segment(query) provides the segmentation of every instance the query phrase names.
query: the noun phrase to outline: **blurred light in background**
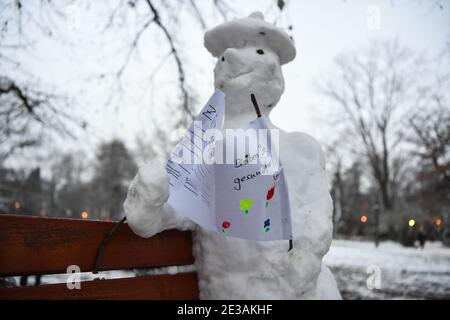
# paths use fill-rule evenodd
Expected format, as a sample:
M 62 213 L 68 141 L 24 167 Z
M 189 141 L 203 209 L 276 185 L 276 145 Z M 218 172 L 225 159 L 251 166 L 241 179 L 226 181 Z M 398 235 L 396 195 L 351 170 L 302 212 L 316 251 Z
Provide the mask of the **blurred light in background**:
M 368 219 L 367 216 L 363 215 L 362 217 L 361 215 L 360 221 L 361 219 L 361 223 L 363 223 L 363 224 L 367 222 Z
M 82 219 L 87 219 L 89 216 L 88 212 L 84 211 L 80 213 L 82 214 L 81 215 Z
M 435 225 L 438 226 L 440 226 L 442 224 L 442 220 L 439 218 L 438 217 L 435 221 Z
M 413 219 L 411 219 L 408 221 L 408 224 L 410 227 L 414 227 L 416 223 L 417 222 Z

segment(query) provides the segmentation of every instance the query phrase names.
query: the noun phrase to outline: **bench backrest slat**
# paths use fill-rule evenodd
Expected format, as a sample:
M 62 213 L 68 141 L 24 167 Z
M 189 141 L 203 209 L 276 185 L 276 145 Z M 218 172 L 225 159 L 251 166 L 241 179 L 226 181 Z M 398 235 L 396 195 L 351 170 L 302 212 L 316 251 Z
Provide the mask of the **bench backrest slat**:
M 63 219 L 10 215 L 0 215 L 0 276 L 36 274 L 65 273 L 69 265 L 78 265 L 82 272 L 93 270 L 99 247 L 106 234 L 114 227 L 115 222 Z M 149 239 L 144 239 L 137 236 L 130 230 L 126 223 L 119 227 L 106 247 L 100 270 L 125 269 L 166 266 L 173 265 L 187 265 L 193 263 L 191 233 L 173 230 L 163 232 Z

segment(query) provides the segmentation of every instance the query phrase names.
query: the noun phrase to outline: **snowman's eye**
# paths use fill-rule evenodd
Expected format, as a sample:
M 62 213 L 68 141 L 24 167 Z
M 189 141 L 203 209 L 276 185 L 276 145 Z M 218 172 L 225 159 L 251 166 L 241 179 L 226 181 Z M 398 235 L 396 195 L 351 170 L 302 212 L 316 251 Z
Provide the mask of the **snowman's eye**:
M 222 63 L 224 60 L 225 62 L 225 59 L 223 55 L 221 58 Z
M 256 52 L 261 55 L 265 54 L 263 53 L 265 52 L 261 49 L 258 49 Z

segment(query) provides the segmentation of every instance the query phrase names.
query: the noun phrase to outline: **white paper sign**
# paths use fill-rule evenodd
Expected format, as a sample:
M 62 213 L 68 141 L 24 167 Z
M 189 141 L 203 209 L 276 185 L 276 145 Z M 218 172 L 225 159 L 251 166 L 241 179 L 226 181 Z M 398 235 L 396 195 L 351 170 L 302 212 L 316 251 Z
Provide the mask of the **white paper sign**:
M 225 102 L 223 93 L 218 90 L 211 97 L 183 138 L 175 148 L 166 168 L 170 178 L 170 191 L 169 204 L 180 214 L 189 218 L 204 228 L 229 236 L 259 241 L 292 239 L 292 230 L 288 191 L 283 169 L 278 157 L 274 137 L 264 117 L 257 118 L 230 136 L 221 130 L 219 136 L 210 134 L 215 128 L 217 133 L 223 126 Z

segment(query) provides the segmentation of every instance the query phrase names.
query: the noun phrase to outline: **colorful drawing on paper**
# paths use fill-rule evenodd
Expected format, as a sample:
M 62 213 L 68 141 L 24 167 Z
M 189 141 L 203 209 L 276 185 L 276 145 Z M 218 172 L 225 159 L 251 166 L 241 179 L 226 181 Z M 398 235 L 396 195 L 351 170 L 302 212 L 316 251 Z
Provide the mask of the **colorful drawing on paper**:
M 253 198 L 249 197 L 251 198 L 245 199 L 241 199 L 240 202 L 240 210 L 243 211 L 244 211 L 244 215 L 247 216 L 251 207 L 251 206 L 253 202 Z
M 223 233 L 227 233 L 228 232 L 231 225 L 232 224 L 228 221 L 223 221 L 222 226 L 222 231 Z
M 270 230 L 270 219 L 268 219 L 264 221 L 264 230 L 265 232 L 269 232 Z
M 212 132 L 224 129 L 225 94 L 218 89 L 204 106 L 173 151 L 166 167 L 169 178 L 170 194 L 168 204 L 178 213 L 190 219 L 205 229 L 224 235 L 245 239 L 267 241 L 292 238 L 292 229 L 288 190 L 281 163 L 276 161 L 278 156 L 277 141 L 272 138 L 273 133 L 265 116 L 258 117 L 239 128 L 243 134 L 235 134 L 216 137 Z M 229 142 L 238 148 L 241 137 L 245 139 L 243 154 L 233 149 L 233 154 L 227 152 Z M 229 163 L 222 163 L 219 158 L 233 160 Z M 246 134 L 256 131 L 258 135 Z M 219 155 L 217 163 L 214 158 Z
M 269 204 L 275 193 L 275 186 L 273 185 L 268 191 L 266 197 L 266 206 L 267 208 Z

